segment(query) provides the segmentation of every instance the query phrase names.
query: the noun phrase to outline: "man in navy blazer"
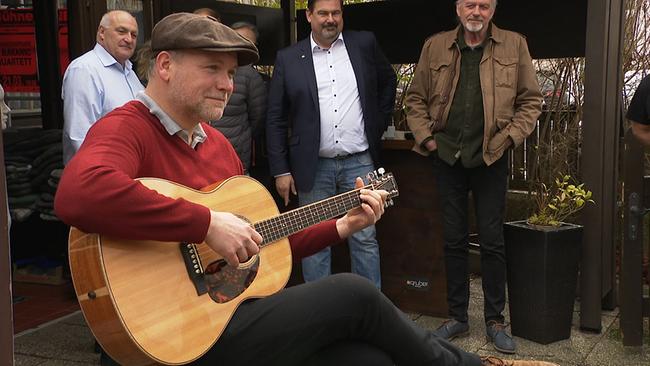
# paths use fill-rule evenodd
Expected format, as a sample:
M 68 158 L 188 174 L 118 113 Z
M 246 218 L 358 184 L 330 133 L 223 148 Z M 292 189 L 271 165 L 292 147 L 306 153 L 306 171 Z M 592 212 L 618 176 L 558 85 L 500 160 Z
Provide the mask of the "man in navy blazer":
M 312 30 L 310 37 L 278 52 L 269 92 L 266 129 L 270 171 L 275 178 L 277 191 L 288 205 L 290 193 L 297 194 L 301 206 L 354 189 L 354 179 L 358 176 L 364 177 L 378 164 L 381 136 L 391 120 L 396 90 L 396 75 L 371 32 L 343 31 L 342 0 L 309 0 L 306 15 Z M 368 278 L 380 288 L 379 248 L 375 236 L 375 227 L 371 226 L 348 239 L 350 250 L 352 271 Z M 312 281 L 330 274 L 330 253 L 328 249 L 302 260 L 304 281 Z

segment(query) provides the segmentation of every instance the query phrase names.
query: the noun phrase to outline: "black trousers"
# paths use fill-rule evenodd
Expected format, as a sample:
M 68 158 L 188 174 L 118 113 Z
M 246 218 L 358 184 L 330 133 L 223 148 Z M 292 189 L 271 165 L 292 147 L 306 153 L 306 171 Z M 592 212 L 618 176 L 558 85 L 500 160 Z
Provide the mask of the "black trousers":
M 370 281 L 357 275 L 348 273 L 334 275 L 315 281 L 285 289 L 269 297 L 248 301 L 240 306 L 217 342 L 203 357 L 191 365 L 276 365 L 280 366 L 335 365 L 362 365 L 385 366 L 434 365 L 438 366 L 457 365 L 481 365 L 480 357 L 467 352 L 419 327 L 405 314 L 394 306 Z
M 338 274 L 312 282 L 288 288 L 272 296 L 248 302 L 240 306 L 218 342 L 196 365 L 207 365 L 214 366 L 223 364 L 238 365 L 400 365 L 481 365 L 478 356 L 470 354 L 418 327 L 411 319 L 398 309 L 369 280 L 353 274 Z
M 443 219 L 443 231 L 447 284 L 447 297 L 450 317 L 459 321 L 468 322 L 469 287 L 468 266 L 469 235 L 468 228 L 468 197 L 470 191 L 473 198 L 480 244 L 482 285 L 484 297 L 484 322 L 492 320 L 504 322 L 502 313 L 505 305 L 506 267 L 503 233 L 503 225 L 507 184 L 507 160 L 505 156 L 489 166 L 482 166 L 474 168 L 465 168 L 459 161 L 452 167 L 433 154 L 431 158 L 436 179 Z

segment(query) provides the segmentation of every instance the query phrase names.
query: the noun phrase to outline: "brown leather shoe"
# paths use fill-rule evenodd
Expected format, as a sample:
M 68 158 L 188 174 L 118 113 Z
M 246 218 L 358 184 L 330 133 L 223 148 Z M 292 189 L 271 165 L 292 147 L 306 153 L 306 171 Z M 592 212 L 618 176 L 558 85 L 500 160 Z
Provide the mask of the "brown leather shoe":
M 492 356 L 486 357 L 481 357 L 482 363 L 483 366 L 561 366 L 557 364 L 551 362 L 528 360 L 510 360 L 502 359 Z

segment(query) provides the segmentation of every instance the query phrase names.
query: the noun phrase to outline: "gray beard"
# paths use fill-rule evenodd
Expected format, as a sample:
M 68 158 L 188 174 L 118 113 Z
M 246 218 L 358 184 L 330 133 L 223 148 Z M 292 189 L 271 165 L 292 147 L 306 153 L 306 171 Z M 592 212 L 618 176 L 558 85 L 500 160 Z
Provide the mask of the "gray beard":
M 465 26 L 466 30 L 473 33 L 479 32 L 483 29 L 484 25 L 485 24 L 481 23 L 476 25 L 474 25 L 474 23 L 467 22 Z

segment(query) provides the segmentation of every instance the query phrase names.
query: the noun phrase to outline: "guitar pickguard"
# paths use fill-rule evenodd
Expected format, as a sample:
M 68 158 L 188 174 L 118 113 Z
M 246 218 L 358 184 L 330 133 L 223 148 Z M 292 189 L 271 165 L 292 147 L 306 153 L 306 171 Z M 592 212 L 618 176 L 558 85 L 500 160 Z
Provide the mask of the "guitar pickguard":
M 259 256 L 256 255 L 247 262 L 237 267 L 228 265 L 225 260 L 221 259 L 210 264 L 206 269 L 204 273 L 204 278 L 208 293 L 211 299 L 218 303 L 225 303 L 237 297 L 247 289 L 253 281 L 257 275 L 259 266 Z

